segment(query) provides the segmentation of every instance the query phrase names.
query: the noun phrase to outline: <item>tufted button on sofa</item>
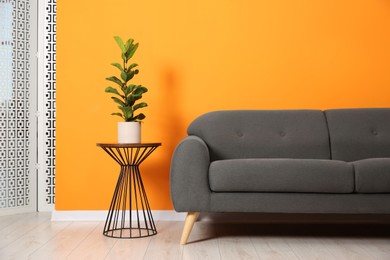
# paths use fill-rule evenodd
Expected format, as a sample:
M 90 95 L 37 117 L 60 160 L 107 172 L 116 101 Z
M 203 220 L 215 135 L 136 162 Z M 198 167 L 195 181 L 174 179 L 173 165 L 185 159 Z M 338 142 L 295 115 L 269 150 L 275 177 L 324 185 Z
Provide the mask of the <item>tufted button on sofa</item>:
M 358 214 L 390 214 L 390 108 L 372 108 L 370 109 L 336 109 L 323 111 L 317 110 L 249 110 L 217 111 L 204 114 L 193 121 L 187 129 L 188 136 L 178 144 L 172 157 L 170 174 L 171 196 L 176 212 L 188 212 L 182 236 L 181 243 L 186 244 L 193 225 L 200 212 L 250 212 L 273 213 Z

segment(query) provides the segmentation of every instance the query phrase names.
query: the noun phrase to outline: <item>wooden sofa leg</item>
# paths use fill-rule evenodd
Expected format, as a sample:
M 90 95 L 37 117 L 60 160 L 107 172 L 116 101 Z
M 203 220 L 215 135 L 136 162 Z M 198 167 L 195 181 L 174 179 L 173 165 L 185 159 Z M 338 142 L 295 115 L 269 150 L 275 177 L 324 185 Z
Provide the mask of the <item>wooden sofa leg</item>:
M 184 228 L 182 234 L 180 243 L 181 245 L 185 245 L 186 244 L 192 229 L 194 224 L 198 217 L 200 213 L 198 212 L 188 212 L 185 221 Z

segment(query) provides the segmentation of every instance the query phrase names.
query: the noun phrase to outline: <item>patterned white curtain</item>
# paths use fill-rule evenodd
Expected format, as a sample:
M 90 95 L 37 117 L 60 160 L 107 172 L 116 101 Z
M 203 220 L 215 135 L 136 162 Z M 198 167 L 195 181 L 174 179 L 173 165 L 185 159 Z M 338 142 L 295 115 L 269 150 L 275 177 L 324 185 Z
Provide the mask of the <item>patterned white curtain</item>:
M 45 0 L 44 41 L 44 53 L 43 57 L 44 65 L 44 76 L 43 101 L 44 105 L 42 118 L 44 122 L 42 131 L 44 132 L 43 149 L 44 150 L 38 154 L 44 157 L 40 166 L 42 171 L 41 175 L 44 176 L 44 200 L 40 204 L 54 205 L 55 201 L 55 142 L 56 132 L 55 128 L 56 124 L 56 0 Z
M 7 214 L 7 212 L 20 212 L 52 209 L 55 201 L 55 131 L 56 109 L 56 0 L 0 0 L 0 214 Z M 44 16 L 42 24 L 37 29 L 38 1 Z M 38 34 L 42 43 L 40 49 L 37 45 Z M 39 63 L 36 55 L 39 48 Z M 43 64 L 42 69 L 38 70 L 39 64 Z M 39 73 L 41 80 L 36 80 Z
M 31 6 L 29 0 L 0 0 L 0 209 L 13 209 L 22 208 L 31 210 L 35 208 L 35 200 L 32 196 L 35 192 L 35 188 L 31 185 L 34 180 L 36 156 L 34 147 L 36 147 L 35 138 L 36 125 L 32 114 L 36 105 L 33 90 L 36 85 L 36 78 L 32 55 L 35 55 L 36 47 L 32 45 L 33 40 L 31 32 L 33 17 L 31 11 Z

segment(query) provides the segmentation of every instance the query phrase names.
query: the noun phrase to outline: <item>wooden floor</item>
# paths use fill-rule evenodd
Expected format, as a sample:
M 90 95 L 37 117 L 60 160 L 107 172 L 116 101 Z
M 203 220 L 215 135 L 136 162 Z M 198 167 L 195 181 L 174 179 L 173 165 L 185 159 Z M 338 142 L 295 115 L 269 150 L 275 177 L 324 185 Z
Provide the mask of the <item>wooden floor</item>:
M 158 234 L 151 237 L 131 240 L 107 238 L 102 235 L 103 222 L 51 222 L 49 213 L 35 213 L 0 217 L 0 259 L 4 260 L 15 259 L 78 259 L 167 259 L 171 260 L 178 259 L 308 259 L 381 259 L 386 260 L 390 259 L 390 225 L 376 225 L 294 224 L 219 224 L 208 222 L 197 222 L 186 246 L 180 246 L 179 243 L 183 222 L 156 222 Z

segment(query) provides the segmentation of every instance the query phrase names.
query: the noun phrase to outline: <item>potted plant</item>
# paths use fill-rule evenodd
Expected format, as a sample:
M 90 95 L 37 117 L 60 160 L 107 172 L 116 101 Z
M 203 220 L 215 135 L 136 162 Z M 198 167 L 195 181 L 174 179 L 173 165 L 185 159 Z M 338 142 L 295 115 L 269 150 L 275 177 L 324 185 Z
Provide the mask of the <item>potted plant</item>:
M 112 76 L 105 79 L 116 84 L 115 85 L 116 87 L 109 86 L 104 91 L 115 95 L 110 98 L 118 105 L 120 112 L 113 113 L 111 114 L 123 118 L 124 122 L 118 122 L 118 143 L 141 143 L 141 122 L 146 116 L 142 113 L 137 114 L 137 110 L 147 106 L 147 103 L 143 102 L 137 102 L 143 97 L 141 96 L 149 90 L 142 85 L 130 84 L 130 80 L 140 71 L 135 68 L 139 65 L 130 62 L 139 45 L 138 43 L 134 43 L 134 39 L 128 39 L 125 44 L 120 37 L 116 36 L 114 38 L 121 50 L 121 54 L 122 64 L 114 62 L 111 65 L 117 68 L 120 73 L 120 77 Z

